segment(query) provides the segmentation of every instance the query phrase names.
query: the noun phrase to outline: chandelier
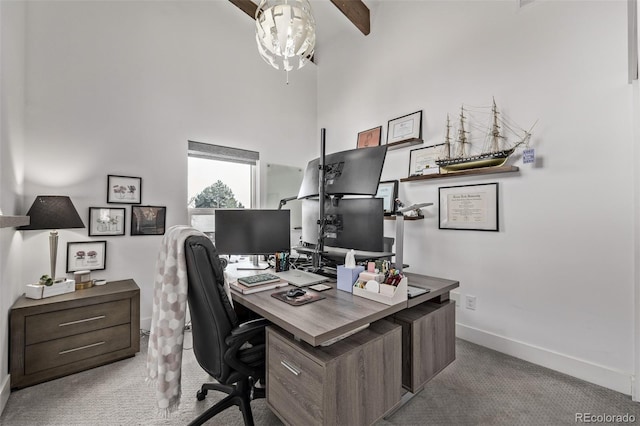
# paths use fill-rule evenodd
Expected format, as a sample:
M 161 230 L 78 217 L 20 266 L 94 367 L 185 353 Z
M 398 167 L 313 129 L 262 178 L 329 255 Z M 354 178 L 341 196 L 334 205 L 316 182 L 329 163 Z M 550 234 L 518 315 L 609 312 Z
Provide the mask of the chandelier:
M 259 53 L 266 62 L 276 69 L 288 71 L 302 68 L 306 63 L 313 56 L 316 38 L 315 33 L 315 22 L 311 10 L 311 6 L 308 0 L 261 0 L 256 12 L 255 20 L 256 24 L 256 39 Z

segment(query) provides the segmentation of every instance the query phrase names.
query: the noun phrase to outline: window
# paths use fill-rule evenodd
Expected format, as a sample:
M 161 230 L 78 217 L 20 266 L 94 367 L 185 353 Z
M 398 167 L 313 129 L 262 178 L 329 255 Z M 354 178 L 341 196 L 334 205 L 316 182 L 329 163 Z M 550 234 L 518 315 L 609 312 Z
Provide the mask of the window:
M 214 213 L 216 208 L 253 208 L 256 204 L 255 178 L 256 174 L 256 166 L 259 156 L 258 152 L 198 142 L 189 141 L 188 152 L 188 200 L 189 222 L 191 226 L 205 233 L 214 233 Z

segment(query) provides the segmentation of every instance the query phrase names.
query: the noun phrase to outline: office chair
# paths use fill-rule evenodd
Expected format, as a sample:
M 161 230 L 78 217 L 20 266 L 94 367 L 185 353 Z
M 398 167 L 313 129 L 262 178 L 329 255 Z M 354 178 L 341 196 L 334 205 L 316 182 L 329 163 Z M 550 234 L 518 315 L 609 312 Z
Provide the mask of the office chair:
M 216 249 L 211 240 L 203 236 L 189 236 L 185 242 L 185 254 L 188 283 L 188 301 L 191 317 L 194 353 L 199 364 L 207 373 L 216 379 L 219 383 L 204 383 L 196 396 L 199 401 L 205 400 L 208 390 L 215 390 L 227 393 L 227 396 L 196 418 L 190 425 L 200 425 L 217 414 L 232 406 L 238 406 L 243 416 L 245 425 L 250 426 L 254 425 L 250 404 L 251 399 L 264 397 L 264 389 L 256 389 L 254 384 L 265 377 L 265 350 L 264 337 L 267 320 L 262 318 L 241 324 L 224 290 L 224 275 Z

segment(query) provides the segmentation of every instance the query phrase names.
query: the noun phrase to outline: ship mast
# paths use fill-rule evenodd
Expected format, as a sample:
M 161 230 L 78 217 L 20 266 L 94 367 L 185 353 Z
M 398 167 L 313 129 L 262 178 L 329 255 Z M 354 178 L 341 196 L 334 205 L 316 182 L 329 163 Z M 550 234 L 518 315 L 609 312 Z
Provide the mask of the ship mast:
M 499 139 L 503 138 L 500 133 L 500 127 L 498 121 L 497 115 L 498 115 L 497 109 L 495 101 L 495 98 L 493 98 L 492 113 L 493 117 L 493 121 L 491 133 L 491 148 L 490 152 L 498 152 L 500 149 Z
M 460 116 L 460 127 L 458 131 L 458 136 L 457 140 L 458 146 L 458 153 L 457 157 L 462 158 L 466 157 L 465 149 L 466 151 L 465 145 L 469 144 L 466 134 L 469 133 L 464 130 L 464 118 L 465 120 L 464 112 L 464 108 L 462 105 Z
M 445 137 L 444 148 L 445 159 L 450 159 L 451 157 L 451 149 L 450 128 L 451 128 L 449 114 L 447 114 L 446 135 Z

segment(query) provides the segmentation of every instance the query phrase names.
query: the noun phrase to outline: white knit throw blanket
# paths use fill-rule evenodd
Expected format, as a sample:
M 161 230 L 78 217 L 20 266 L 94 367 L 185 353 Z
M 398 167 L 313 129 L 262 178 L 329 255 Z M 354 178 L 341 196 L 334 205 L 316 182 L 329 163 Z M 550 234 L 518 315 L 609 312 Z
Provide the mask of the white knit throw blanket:
M 184 245 L 186 238 L 193 235 L 205 235 L 191 227 L 178 225 L 170 228 L 165 235 L 157 258 L 154 288 L 152 320 L 148 347 L 147 364 L 147 381 L 154 386 L 159 413 L 165 418 L 179 407 L 181 392 L 181 367 L 185 319 L 187 307 L 187 296 L 188 286 Z

